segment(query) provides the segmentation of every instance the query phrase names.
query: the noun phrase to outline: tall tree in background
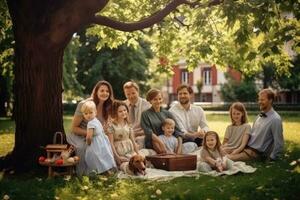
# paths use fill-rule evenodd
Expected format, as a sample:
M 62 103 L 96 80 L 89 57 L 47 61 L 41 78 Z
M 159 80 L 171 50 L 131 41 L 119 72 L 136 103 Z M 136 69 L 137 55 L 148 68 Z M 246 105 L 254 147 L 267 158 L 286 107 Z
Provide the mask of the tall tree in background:
M 291 92 L 300 91 L 300 55 L 297 55 L 296 59 L 293 61 L 294 67 L 292 67 L 290 71 L 290 75 L 281 74 L 277 74 L 276 79 L 277 77 L 278 85 L 282 88 L 289 89 Z
M 233 102 L 237 101 L 244 102 L 255 102 L 257 99 L 257 92 L 258 88 L 256 88 L 256 86 L 254 76 L 243 76 L 241 81 L 238 82 L 232 78 L 229 74 L 226 74 L 226 78 L 228 82 L 222 85 L 221 87 L 221 91 L 222 97 L 225 102 Z
M 81 96 L 83 96 L 83 87 L 78 81 L 76 77 L 77 71 L 78 71 L 77 66 L 77 56 L 79 49 L 81 45 L 77 37 L 73 37 L 71 41 L 67 47 L 66 48 L 64 53 L 63 70 L 63 80 L 64 100 L 71 100 L 75 99 Z
M 275 88 L 279 90 L 282 89 L 286 89 L 291 91 L 292 92 L 299 91 L 300 89 L 300 55 L 297 55 L 294 60 L 293 63 L 293 67 L 291 67 L 289 73 L 287 74 L 281 74 L 274 70 L 274 64 L 270 64 L 263 66 L 263 68 L 262 72 L 257 75 L 258 79 L 262 80 L 264 89 L 265 88 L 270 87 Z
M 137 81 L 143 88 L 146 82 L 150 77 L 148 69 L 148 59 L 152 58 L 152 54 L 148 43 L 140 41 L 137 47 L 135 48 L 126 45 L 122 45 L 117 48 L 111 49 L 107 47 L 102 48 L 98 51 L 96 47 L 99 40 L 96 36 L 86 36 L 85 31 L 79 34 L 80 38 L 79 39 L 81 46 L 78 51 L 77 60 L 78 69 L 76 78 L 84 88 L 83 92 L 86 94 L 90 94 L 95 84 L 100 80 L 104 79 L 108 81 L 112 84 L 116 98 L 122 99 L 124 98 L 122 86 L 124 82 L 130 79 Z

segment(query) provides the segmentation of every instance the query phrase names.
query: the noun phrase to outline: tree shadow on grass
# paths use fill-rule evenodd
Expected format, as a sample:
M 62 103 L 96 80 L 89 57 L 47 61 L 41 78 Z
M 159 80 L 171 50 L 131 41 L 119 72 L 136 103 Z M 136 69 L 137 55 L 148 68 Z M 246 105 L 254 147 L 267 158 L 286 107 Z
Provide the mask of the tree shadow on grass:
M 65 186 L 65 182 L 63 178 L 57 178 L 47 179 L 47 169 L 42 168 L 40 167 L 36 167 L 31 171 L 24 173 L 19 173 L 12 171 L 4 171 L 0 172 L 0 200 L 5 196 L 3 195 L 8 195 L 12 199 L 16 199 L 20 200 L 22 199 L 26 200 L 31 199 L 56 199 L 56 193 L 57 189 Z
M 0 118 L 0 135 L 5 134 L 14 134 L 15 128 L 15 122 L 9 118 Z

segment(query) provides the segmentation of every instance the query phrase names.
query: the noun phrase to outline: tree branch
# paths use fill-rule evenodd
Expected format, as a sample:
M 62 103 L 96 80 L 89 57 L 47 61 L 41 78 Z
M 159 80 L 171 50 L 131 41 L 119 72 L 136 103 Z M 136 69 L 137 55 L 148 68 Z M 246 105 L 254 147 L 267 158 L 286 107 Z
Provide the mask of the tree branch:
M 188 25 L 183 22 L 183 18 L 180 19 L 179 17 L 175 16 L 174 19 L 176 21 L 182 26 L 188 27 L 191 25 Z
M 91 21 L 91 23 L 93 23 L 106 26 L 117 30 L 123 31 L 130 32 L 143 29 L 151 26 L 159 22 L 171 12 L 176 9 L 179 5 L 184 5 L 182 4 L 188 5 L 192 7 L 194 7 L 199 4 L 199 0 L 195 1 L 181 0 L 173 0 L 163 9 L 146 18 L 139 21 L 130 23 L 126 22 L 122 22 L 111 19 L 105 16 L 95 16 Z M 213 0 L 206 6 L 210 6 L 210 3 L 214 3 L 211 5 L 219 5 L 215 2 L 221 3 L 223 1 L 219 0 Z
M 95 17 L 95 13 L 100 11 L 108 4 L 109 0 L 85 0 L 84 4 L 81 0 L 75 0 L 71 2 L 73 3 L 67 2 L 62 2 L 63 6 L 57 7 L 60 9 L 52 9 L 54 10 L 52 15 L 50 28 L 51 30 L 50 40 L 54 43 L 60 43 L 64 41 L 63 47 L 68 43 L 74 32 L 80 30 L 81 28 L 90 24 L 90 19 Z M 58 2 L 57 4 L 52 3 L 52 6 L 57 6 Z M 51 13 L 53 12 L 48 11 Z M 42 39 L 45 40 L 47 39 Z
M 193 2 L 187 2 L 186 4 L 190 6 L 192 8 L 209 7 L 221 4 L 222 2 L 223 4 L 223 0 L 212 0 L 206 3 L 200 3 L 201 0 L 197 0 Z

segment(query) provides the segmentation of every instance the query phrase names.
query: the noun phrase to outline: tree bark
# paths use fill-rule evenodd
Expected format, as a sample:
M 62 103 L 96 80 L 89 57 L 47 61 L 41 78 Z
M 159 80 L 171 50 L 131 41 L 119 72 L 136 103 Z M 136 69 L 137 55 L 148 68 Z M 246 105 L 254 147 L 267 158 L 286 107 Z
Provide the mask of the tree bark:
M 40 153 L 40 146 L 44 146 L 52 141 L 53 134 L 57 131 L 63 132 L 63 125 L 62 88 L 62 71 L 63 49 L 48 49 L 43 46 L 44 41 L 36 41 L 32 38 L 27 36 L 27 38 L 21 39 L 27 44 L 23 45 L 17 44 L 16 49 L 15 83 L 14 87 L 15 101 L 15 119 L 16 123 L 15 138 L 15 145 L 13 154 L 18 161 L 18 163 L 25 163 L 27 160 L 32 162 L 37 159 L 37 153 Z
M 14 73 L 15 77 L 14 82 L 14 106 L 15 132 L 15 145 L 12 153 L 6 157 L 6 163 L 3 164 L 2 168 L 9 167 L 19 170 L 26 170 L 37 164 L 37 158 L 44 151 L 41 147 L 52 142 L 53 135 L 57 131 L 64 132 L 63 124 L 62 85 L 62 66 L 64 49 L 68 41 L 72 37 L 64 35 L 60 43 L 56 43 L 51 36 L 50 22 L 51 20 L 50 15 L 45 15 L 39 10 L 44 10 L 41 4 L 34 9 L 27 5 L 18 4 L 13 0 L 8 2 L 9 8 L 13 23 L 13 28 L 15 40 L 15 60 Z

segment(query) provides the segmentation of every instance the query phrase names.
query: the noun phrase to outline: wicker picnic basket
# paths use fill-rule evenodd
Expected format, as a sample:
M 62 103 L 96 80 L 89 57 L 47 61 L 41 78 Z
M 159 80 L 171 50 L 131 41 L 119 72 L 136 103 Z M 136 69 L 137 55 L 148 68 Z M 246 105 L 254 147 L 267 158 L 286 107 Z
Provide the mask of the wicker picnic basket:
M 53 157 L 52 156 L 52 154 L 56 153 L 60 153 L 65 150 L 67 150 L 68 146 L 67 144 L 63 144 L 63 134 L 60 132 L 56 132 L 54 135 L 53 140 L 53 144 L 50 144 L 46 145 L 45 149 L 47 152 L 47 158 Z M 60 142 L 58 142 L 58 137 L 60 140 Z
M 73 152 L 74 152 L 74 148 L 75 147 L 71 146 L 69 148 L 67 144 L 63 144 L 63 134 L 60 132 L 56 132 L 54 135 L 53 140 L 53 144 L 50 144 L 46 145 L 45 149 L 47 153 L 47 158 L 46 158 L 42 156 L 39 158 L 39 164 L 43 166 L 47 166 L 48 168 L 48 177 L 52 177 L 58 175 L 64 175 L 66 174 L 71 175 L 74 173 L 74 169 L 75 165 L 79 163 L 79 157 L 77 156 L 71 157 Z M 65 171 L 55 171 L 56 167 L 61 168 L 65 168 Z
M 192 155 L 182 154 L 178 155 L 174 154 L 161 154 L 163 155 L 158 155 L 146 156 L 146 160 L 150 161 L 154 166 L 156 168 L 165 170 L 170 171 L 183 171 L 194 170 L 196 169 L 197 157 L 196 155 Z

